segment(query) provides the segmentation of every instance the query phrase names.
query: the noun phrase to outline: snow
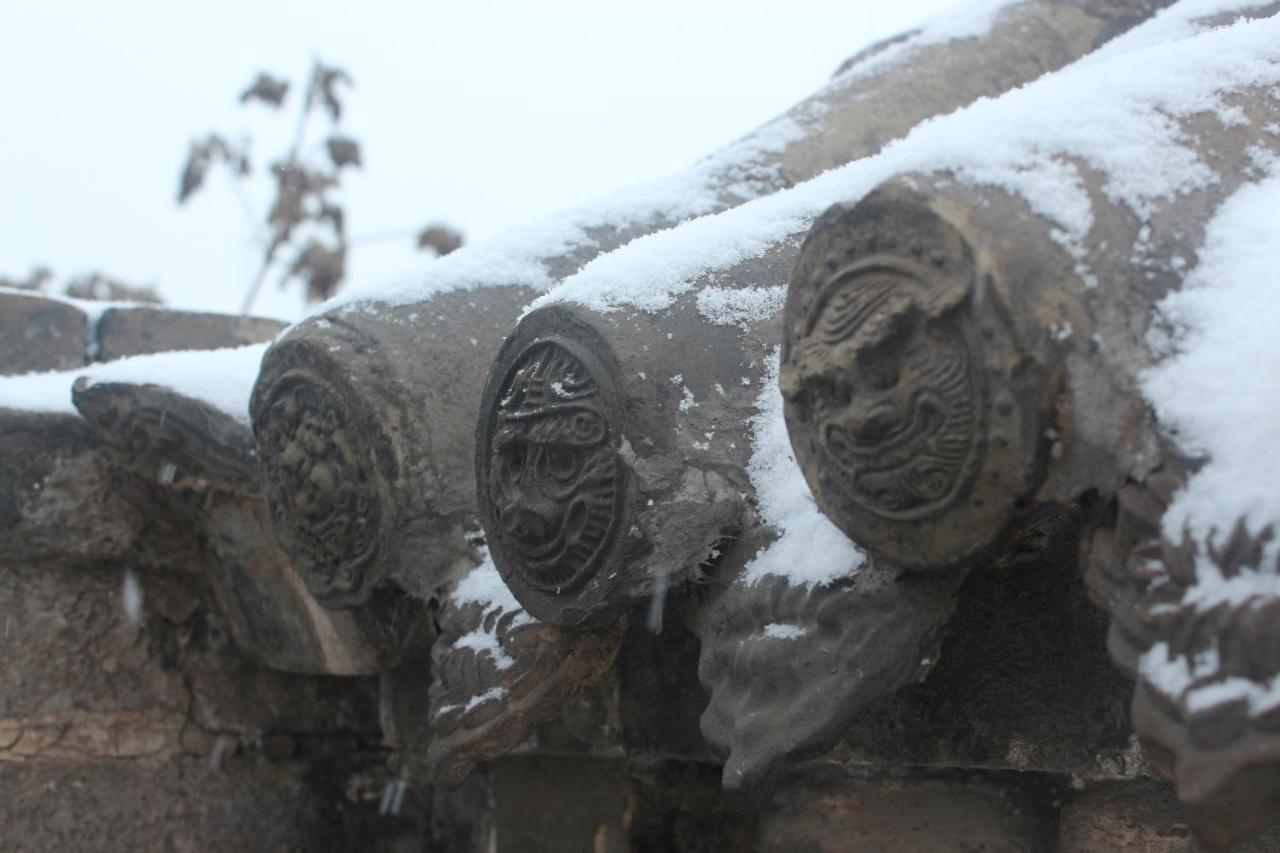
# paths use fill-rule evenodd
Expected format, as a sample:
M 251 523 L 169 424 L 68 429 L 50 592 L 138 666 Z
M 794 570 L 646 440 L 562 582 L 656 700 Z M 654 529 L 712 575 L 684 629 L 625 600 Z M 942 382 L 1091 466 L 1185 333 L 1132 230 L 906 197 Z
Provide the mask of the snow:
M 886 46 L 840 72 L 833 81 L 838 85 L 848 86 L 872 74 L 892 66 L 909 63 L 922 48 L 968 38 L 980 38 L 990 32 L 1003 9 L 1014 4 L 1016 0 L 974 0 L 934 16 L 901 41 Z
M 909 62 L 920 48 L 985 34 L 1011 0 L 977 0 L 929 20 L 907 38 L 874 53 L 850 67 L 797 107 L 696 162 L 693 166 L 664 179 L 616 192 L 600 200 L 511 229 L 491 240 L 459 249 L 400 280 L 352 284 L 336 297 L 312 310 L 312 317 L 335 309 L 356 310 L 361 303 L 380 303 L 392 306 L 422 301 L 435 293 L 500 285 L 517 285 L 545 291 L 558 284 L 547 263 L 582 249 L 590 253 L 600 231 L 644 231 L 685 221 L 770 193 L 784 183 L 771 160 L 812 131 L 827 110 L 823 97 L 848 87 L 874 73 L 895 64 Z
M 1205 29 L 1204 20 L 1225 15 L 1242 15 L 1271 5 L 1275 0 L 1183 0 L 1159 11 L 1142 25 L 1121 34 L 1082 59 L 1081 63 L 1101 62 L 1122 54 L 1195 35 Z
M 71 398 L 71 389 L 78 377 L 87 377 L 90 385 L 105 383 L 149 384 L 167 387 L 187 397 L 205 402 L 244 423 L 249 423 L 249 400 L 267 344 L 255 344 L 242 347 L 199 351 L 176 351 L 130 357 L 76 369 L 0 377 L 0 407 L 34 411 L 76 414 Z
M 1154 202 L 1212 183 L 1217 178 L 1179 129 L 1177 118 L 1214 111 L 1226 122 L 1233 118 L 1222 93 L 1280 82 L 1280 20 L 1270 17 L 1187 36 L 1163 20 L 1138 27 L 1133 50 L 1102 61 L 1082 61 L 995 99 L 983 99 L 954 113 L 926 121 L 878 155 L 854 162 L 790 189 L 635 240 L 588 263 L 561 286 L 533 301 L 529 310 L 556 302 L 573 302 L 601 312 L 627 307 L 658 313 L 712 272 L 724 273 L 744 261 L 796 242 L 818 214 L 835 202 L 853 203 L 889 177 L 908 172 L 946 172 L 969 184 L 993 186 L 1024 197 L 1031 208 L 1057 225 L 1057 237 L 1067 249 L 1078 253 L 1095 220 L 1080 169 L 1085 166 L 1101 174 L 1107 198 L 1145 217 Z M 1172 40 L 1151 42 L 1163 32 Z M 1197 12 L 1211 4 L 1195 2 Z
M 775 189 L 776 181 L 745 179 L 759 172 L 758 165 L 805 134 L 795 121 L 784 116 L 701 160 L 683 172 L 655 182 L 615 193 L 594 203 L 561 212 L 512 229 L 488 241 L 467 247 L 431 262 L 407 280 L 352 285 L 331 300 L 314 308 L 312 316 L 336 309 L 356 310 L 359 305 L 374 302 L 397 306 L 421 301 L 436 293 L 505 285 L 523 286 L 539 291 L 552 288 L 557 282 L 547 262 L 596 245 L 595 231 L 659 228 L 694 218 Z
M 761 514 L 778 532 L 778 538 L 753 557 L 744 570 L 743 583 L 756 583 L 769 575 L 785 576 L 791 584 L 822 585 L 850 575 L 864 565 L 866 557 L 818 508 L 794 456 L 782 414 L 783 401 L 778 385 L 779 355 L 776 350 L 768 359 L 768 375 L 757 401 L 758 414 L 753 418 L 753 451 L 747 472 L 755 489 Z
M 436 710 L 436 715 L 441 715 L 458 710 L 464 713 L 486 702 L 499 700 L 507 696 L 507 688 L 500 686 L 495 686 L 482 693 L 470 698 L 465 705 L 451 704 L 442 706 Z
M 1093 226 L 1093 214 L 1080 169 L 1085 166 L 1100 173 L 1106 195 L 1143 216 L 1155 201 L 1211 183 L 1217 178 L 1179 131 L 1177 118 L 1208 111 L 1224 115 L 1224 92 L 1280 82 L 1280 21 L 1266 18 L 1200 33 L 1186 21 L 1229 6 L 1195 1 L 1173 16 L 1139 28 L 1131 52 L 1115 52 L 1107 61 L 1081 62 L 996 99 L 985 99 L 950 115 L 926 122 L 876 156 L 855 162 L 786 191 L 643 238 L 593 260 L 554 291 L 536 299 L 529 310 L 552 303 L 573 302 L 601 312 L 629 308 L 659 313 L 701 282 L 711 294 L 699 302 L 699 310 L 717 322 L 736 322 L 777 309 L 766 289 L 746 290 L 736 302 L 713 280 L 732 276 L 732 267 L 770 251 L 795 245 L 814 218 L 834 202 L 853 203 L 890 176 L 911 172 L 947 172 L 960 181 L 1002 188 L 1025 198 L 1033 209 L 1056 224 L 1064 246 L 1077 249 Z M 764 519 L 780 536 L 749 563 L 742 579 L 750 584 L 772 573 L 796 583 L 823 584 L 855 572 L 867 558 L 819 512 L 795 461 L 782 419 L 775 353 L 753 425 L 755 443 L 749 471 Z
M 686 413 L 699 406 L 692 392 L 687 386 L 682 386 L 682 396 L 678 406 L 679 412 Z
M 805 629 L 798 626 L 780 623 L 771 623 L 764 626 L 762 637 L 776 639 L 797 639 L 803 637 L 806 633 Z
M 1152 688 L 1175 701 L 1181 700 L 1189 713 L 1197 713 L 1222 702 L 1244 700 L 1248 702 L 1250 715 L 1255 717 L 1269 712 L 1280 704 L 1280 675 L 1258 683 L 1238 676 L 1219 677 L 1219 660 L 1215 649 L 1191 659 L 1183 655 L 1171 655 L 1167 644 L 1161 642 L 1153 645 L 1140 659 L 1139 670 L 1142 677 Z
M 1166 327 L 1173 329 L 1167 342 L 1174 354 L 1143 374 L 1142 389 L 1167 434 L 1174 437 L 1183 451 L 1207 460 L 1174 499 L 1164 518 L 1165 535 L 1180 542 L 1185 528 L 1202 543 L 1213 529 L 1225 537 L 1241 517 L 1255 533 L 1268 524 L 1280 525 L 1280 443 L 1276 439 L 1276 424 L 1280 422 L 1280 349 L 1274 340 L 1280 319 L 1276 272 L 1280 263 L 1280 166 L 1274 165 L 1262 179 L 1238 189 L 1209 220 L 1197 266 L 1188 275 L 1182 290 L 1167 295 L 1156 307 Z
M 479 628 L 459 638 L 453 645 L 458 648 L 471 648 L 479 654 L 486 654 L 492 658 L 495 665 L 499 670 L 505 670 L 514 664 L 514 660 L 501 647 L 494 632 Z
M 501 577 L 487 549 L 482 549 L 482 560 L 456 586 L 450 597 L 453 603 L 458 606 L 475 603 L 482 605 L 483 611 L 486 615 L 492 612 L 520 612 L 516 620 L 532 622 L 536 621 L 524 611 Z
M 780 315 L 785 301 L 787 289 L 783 284 L 767 287 L 727 288 L 723 287 L 706 287 L 699 291 L 697 298 L 699 313 L 711 322 L 722 325 L 744 325 L 765 320 Z
M 1156 306 L 1161 320 L 1158 342 L 1172 353 L 1142 376 L 1142 389 L 1164 429 L 1184 451 L 1204 461 L 1176 495 L 1163 520 L 1164 535 L 1177 543 L 1186 532 L 1199 544 L 1195 581 L 1181 599 L 1204 615 L 1220 608 L 1235 610 L 1280 598 L 1280 578 L 1275 571 L 1278 543 L 1266 545 L 1261 566 L 1226 577 L 1205 551 L 1211 537 L 1225 538 L 1240 518 L 1254 534 L 1266 526 L 1280 524 L 1280 498 L 1272 487 L 1280 473 L 1280 447 L 1275 440 L 1274 427 L 1280 417 L 1280 350 L 1273 342 L 1280 314 L 1275 285 L 1280 260 L 1280 164 L 1273 159 L 1256 164 L 1265 170 L 1261 178 L 1238 189 L 1217 210 L 1208 223 L 1197 265 L 1188 275 L 1181 290 L 1169 294 Z M 1213 647 L 1191 659 L 1172 655 L 1162 642 L 1143 655 L 1140 670 L 1153 687 L 1174 698 L 1182 697 L 1190 712 L 1234 699 L 1247 699 L 1251 714 L 1262 714 L 1280 705 L 1280 677 L 1261 682 L 1230 676 L 1191 688 L 1219 675 L 1218 651 Z
M 81 371 L 53 371 L 0 377 L 0 408 L 75 415 L 77 411 L 71 401 L 71 387 Z
M 498 670 L 506 670 L 514 664 L 514 660 L 502 647 L 497 635 L 498 618 L 507 613 L 514 613 L 509 628 L 536 622 L 519 604 L 502 579 L 487 549 L 481 546 L 482 560 L 456 585 L 449 599 L 455 607 L 478 603 L 482 608 L 482 625 L 455 640 L 454 647 L 472 649 L 479 655 L 488 655 Z M 473 697 L 464 705 L 445 705 L 434 711 L 438 715 L 457 710 L 468 711 L 484 702 L 499 699 L 506 695 L 505 687 L 494 687 L 482 694 Z

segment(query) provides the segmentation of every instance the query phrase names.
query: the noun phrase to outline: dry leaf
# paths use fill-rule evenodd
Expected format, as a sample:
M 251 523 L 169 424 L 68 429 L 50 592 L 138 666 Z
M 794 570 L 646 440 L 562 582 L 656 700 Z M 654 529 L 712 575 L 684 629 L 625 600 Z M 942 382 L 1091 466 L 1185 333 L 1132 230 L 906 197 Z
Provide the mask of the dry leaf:
M 177 203 L 182 204 L 203 185 L 210 163 L 210 156 L 206 145 L 193 142 L 190 147 L 188 158 L 182 173 Z
M 360 146 L 357 141 L 347 136 L 333 135 L 326 142 L 329 155 L 335 168 L 339 169 L 347 165 L 362 166 Z
M 419 249 L 433 249 L 438 256 L 444 256 L 460 248 L 463 244 L 463 237 L 460 232 L 445 225 L 435 224 L 426 227 L 419 232 L 417 243 Z
M 65 290 L 68 296 L 81 299 L 122 301 L 158 304 L 163 301 L 151 286 L 137 286 L 128 284 L 95 271 L 72 279 Z
M 297 255 L 290 269 L 290 275 L 302 278 L 306 284 L 308 302 L 319 302 L 328 298 L 336 292 L 345 274 L 346 244 L 340 244 L 335 248 L 330 248 L 313 239 Z
M 350 76 L 341 68 L 317 64 L 314 70 L 308 100 L 308 106 L 317 100 L 321 100 L 335 122 L 341 118 L 342 105 L 337 92 L 337 83 L 353 84 Z
M 265 71 L 260 71 L 254 81 L 239 97 L 239 102 L 243 104 L 253 100 L 258 100 L 270 106 L 277 108 L 281 106 L 286 96 L 290 83 L 286 80 L 276 77 Z

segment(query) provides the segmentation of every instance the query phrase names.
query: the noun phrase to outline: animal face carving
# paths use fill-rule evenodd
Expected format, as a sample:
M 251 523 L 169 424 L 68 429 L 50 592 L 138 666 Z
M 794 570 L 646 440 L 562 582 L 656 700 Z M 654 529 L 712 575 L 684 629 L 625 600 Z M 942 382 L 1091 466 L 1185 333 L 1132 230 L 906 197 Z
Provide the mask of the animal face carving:
M 352 604 L 362 600 L 365 568 L 376 552 L 380 506 L 376 488 L 363 464 L 357 437 L 348 423 L 350 415 L 337 391 L 311 377 L 287 376 L 272 387 L 264 416 L 257 426 L 276 533 L 302 573 L 311 593 L 325 603 Z
M 809 319 L 807 333 L 795 343 L 781 376 L 782 389 L 800 421 L 806 424 L 823 459 L 840 470 L 852 501 L 887 519 L 917 519 L 945 509 L 971 476 L 977 452 L 979 400 L 965 340 L 949 315 L 957 300 L 952 293 L 931 294 L 925 284 L 901 266 L 861 264 L 833 278 L 819 294 Z
M 578 587 L 595 572 L 612 539 L 618 520 L 619 483 L 622 471 L 616 448 L 619 437 L 596 379 L 581 360 L 558 343 L 540 342 L 522 354 L 499 393 L 494 418 L 487 488 L 495 524 L 489 532 L 515 564 L 524 580 L 543 591 L 557 594 Z
M 870 194 L 854 206 L 834 205 L 818 219 L 806 238 L 787 290 L 780 381 L 786 423 L 796 457 L 821 510 L 860 546 L 888 564 L 902 568 L 945 570 L 988 553 L 1008 533 L 1044 476 L 1048 429 L 1057 396 L 1058 362 L 1017 330 L 1006 273 L 1026 274 L 1029 270 L 1000 265 L 1001 256 L 980 254 L 959 228 L 911 189 L 892 185 Z

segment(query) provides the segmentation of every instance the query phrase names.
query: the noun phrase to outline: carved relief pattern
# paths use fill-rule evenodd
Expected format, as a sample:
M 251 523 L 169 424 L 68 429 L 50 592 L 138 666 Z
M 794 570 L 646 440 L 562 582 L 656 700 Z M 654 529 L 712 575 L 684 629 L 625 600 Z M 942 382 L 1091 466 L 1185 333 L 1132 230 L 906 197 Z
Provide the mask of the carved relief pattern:
M 596 381 L 582 362 L 558 343 L 540 342 L 523 354 L 501 392 L 493 416 L 495 420 L 487 487 L 495 524 L 488 528 L 523 580 L 542 591 L 556 594 L 575 589 L 593 575 L 616 534 L 621 467 L 616 448 L 618 434 Z
M 953 609 L 961 575 L 954 578 L 923 576 L 907 582 L 895 572 L 871 565 L 850 580 L 822 586 L 794 585 L 774 575 L 752 585 L 733 584 L 711 607 L 703 631 L 698 677 L 712 695 L 701 722 L 707 740 L 730 752 L 724 770 L 724 785 L 731 790 L 766 789 L 787 760 L 828 751 L 866 705 L 925 675 L 938 658 L 936 648 Z
M 458 605 L 449 601 L 440 610 L 441 631 L 432 650 L 433 682 L 430 689 L 430 724 L 432 735 L 426 756 L 427 774 L 435 784 L 456 785 L 471 772 L 476 763 L 501 757 L 526 740 L 534 726 L 557 717 L 576 700 L 582 690 L 597 682 L 611 667 L 619 649 L 626 619 L 606 631 L 565 631 L 533 620 L 523 611 L 471 603 Z
M 1203 549 L 1187 535 L 1179 546 L 1159 537 L 1139 543 L 1124 561 L 1137 593 L 1115 617 L 1126 624 L 1125 637 L 1148 645 L 1136 662 L 1138 682 L 1133 707 L 1134 727 L 1150 760 L 1172 772 L 1190 821 L 1204 839 L 1223 844 L 1252 832 L 1280 801 L 1280 560 L 1269 561 L 1271 530 L 1251 535 L 1241 520 L 1219 548 L 1212 537 Z
M 802 421 L 809 424 L 824 457 L 844 472 L 851 498 L 869 511 L 889 519 L 915 519 L 945 511 L 974 473 L 980 427 L 976 388 L 965 341 L 947 312 L 955 302 L 937 299 L 938 291 L 898 266 L 863 263 L 835 274 L 822 288 L 808 320 L 809 331 L 792 349 L 783 386 Z
M 369 459 L 350 410 L 337 390 L 313 375 L 290 373 L 272 385 L 256 423 L 259 450 L 269 492 L 274 527 L 313 595 L 325 604 L 348 605 L 362 602 L 369 592 L 364 573 L 378 551 L 381 506 Z
M 988 551 L 1010 527 L 1022 501 L 1042 479 L 1055 384 L 1042 360 L 1019 344 L 997 281 L 984 273 L 973 249 L 956 228 L 909 193 L 886 192 L 869 196 L 853 208 L 836 204 L 821 216 L 809 233 L 789 283 L 779 381 L 784 400 L 784 415 L 797 459 L 823 511 L 858 544 L 888 563 L 914 569 L 943 569 Z
M 135 465 L 148 468 L 149 474 L 169 483 L 213 482 L 224 488 L 252 492 L 256 487 L 251 434 L 241 423 L 202 402 L 190 399 L 168 389 L 154 386 L 113 383 L 90 385 L 82 383 L 76 386 L 73 397 L 76 406 L 88 422 Z

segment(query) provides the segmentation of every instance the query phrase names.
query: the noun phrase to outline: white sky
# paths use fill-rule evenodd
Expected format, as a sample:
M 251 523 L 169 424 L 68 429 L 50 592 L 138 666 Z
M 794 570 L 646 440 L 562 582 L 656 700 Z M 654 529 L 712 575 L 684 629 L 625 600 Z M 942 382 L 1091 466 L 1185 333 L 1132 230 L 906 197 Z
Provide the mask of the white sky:
M 788 0 L 784 3 L 648 0 L 644 3 L 556 2 L 218 2 L 8 2 L 0 10 L 0 275 L 23 276 L 37 263 L 52 266 L 61 285 L 71 275 L 96 269 L 131 282 L 154 285 L 172 306 L 235 312 L 261 258 L 253 229 L 224 172 L 215 170 L 204 190 L 182 209 L 174 201 L 189 140 L 215 129 L 234 139 L 251 136 L 258 176 L 249 189 L 257 218 L 264 217 L 272 193 L 263 167 L 285 151 L 293 134 L 301 80 L 315 55 L 349 70 L 357 85 L 346 94 L 343 130 L 361 140 L 366 167 L 343 178 L 350 235 L 408 232 L 436 219 L 453 224 L 474 243 L 517 223 L 673 172 L 777 114 L 821 85 L 841 61 L 867 43 L 906 28 L 958 0 Z M 428 261 L 407 239 L 356 243 L 349 261 L 349 279 L 389 278 Z M 296 81 L 283 115 L 235 100 L 259 68 Z M 278 293 L 272 279 L 254 312 L 293 318 L 303 310 L 300 290 Z M 310 144 L 318 151 L 325 121 L 315 122 Z

